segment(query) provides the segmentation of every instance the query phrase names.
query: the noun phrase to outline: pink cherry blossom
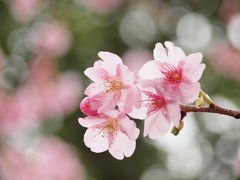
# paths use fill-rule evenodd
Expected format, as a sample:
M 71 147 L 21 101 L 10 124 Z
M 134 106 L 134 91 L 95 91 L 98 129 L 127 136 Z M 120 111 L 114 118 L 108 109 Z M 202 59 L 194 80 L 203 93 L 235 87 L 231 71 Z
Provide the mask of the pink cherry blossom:
M 42 0 L 12 0 L 10 5 L 11 9 L 11 11 L 13 15 L 17 20 L 21 21 L 26 22 L 32 19 L 37 12 L 37 11 L 39 7 L 42 2 Z
M 80 180 L 84 179 L 84 173 L 80 163 L 79 164 L 78 158 L 72 149 L 66 144 L 56 138 L 43 138 L 39 140 L 39 141 L 29 145 L 24 148 L 11 145 L 6 145 L 1 148 L 0 153 L 0 179 L 7 180 L 32 180 L 30 179 L 39 180 L 56 180 L 54 179 L 63 180 Z M 59 163 L 60 159 L 62 163 Z
M 35 29 L 32 34 L 32 38 L 34 46 L 37 49 L 40 54 L 44 54 L 46 55 L 55 57 L 64 55 L 68 50 L 70 46 L 71 42 L 71 35 L 68 29 L 62 23 L 58 22 L 51 22 L 43 24 Z
M 103 60 L 99 60 L 94 63 L 94 67 L 89 68 L 84 71 L 85 75 L 95 82 L 89 85 L 85 91 L 85 94 L 91 97 L 97 94 L 101 94 L 104 96 L 104 100 L 103 104 L 107 107 L 111 107 L 112 104 L 117 105 L 120 109 L 122 111 L 127 113 L 132 111 L 132 107 L 140 108 L 140 101 L 141 95 L 140 90 L 136 84 L 134 73 L 128 70 L 128 69 L 122 62 L 121 58 L 114 54 L 107 52 L 99 52 L 99 57 Z M 106 110 L 103 107 L 99 112 Z
M 143 80 L 140 82 L 143 95 L 142 106 L 138 111 L 138 109 L 134 109 L 134 111 L 129 114 L 130 116 L 134 118 L 145 119 L 144 130 L 144 136 L 150 135 L 148 136 L 151 138 L 158 138 L 158 137 L 167 133 L 172 123 L 175 127 L 179 127 L 181 116 L 180 111 L 180 106 L 177 101 L 166 96 L 160 85 L 156 81 L 152 80 Z
M 131 120 L 124 114 L 116 110 L 112 110 L 100 116 L 88 116 L 85 118 L 79 118 L 78 120 L 81 125 L 88 128 L 84 135 L 84 143 L 94 152 L 99 153 L 108 150 L 113 157 L 120 160 L 124 158 L 124 156 L 129 157 L 133 154 L 136 144 L 136 140 L 139 135 L 139 130 L 136 126 L 135 122 Z
M 169 42 L 165 42 L 166 50 L 161 43 L 157 43 L 154 52 L 154 60 L 150 61 L 143 65 L 139 72 L 140 77 L 144 79 L 157 79 L 157 82 L 161 85 L 164 90 L 164 94 L 172 97 L 179 100 L 184 103 L 191 103 L 196 100 L 199 94 L 200 88 L 200 84 L 198 81 L 201 77 L 203 71 L 206 65 L 201 64 L 202 58 L 202 53 L 194 53 L 187 56 L 185 54 L 179 47 L 175 47 L 173 43 Z

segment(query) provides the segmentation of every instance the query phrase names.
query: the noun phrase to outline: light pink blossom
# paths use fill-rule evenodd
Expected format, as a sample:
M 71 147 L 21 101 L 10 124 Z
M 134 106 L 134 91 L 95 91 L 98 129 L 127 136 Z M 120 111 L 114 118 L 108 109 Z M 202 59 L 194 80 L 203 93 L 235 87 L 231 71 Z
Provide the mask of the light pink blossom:
M 84 135 L 84 143 L 94 152 L 99 153 L 108 150 L 113 157 L 120 160 L 124 158 L 124 156 L 129 157 L 133 154 L 136 144 L 136 140 L 139 135 L 139 130 L 136 126 L 135 122 L 131 120 L 124 114 L 116 110 L 113 110 L 99 116 L 88 116 L 84 118 L 79 118 L 78 120 L 81 125 L 88 128 Z
M 117 105 L 121 111 L 126 113 L 131 112 L 133 107 L 140 108 L 140 101 L 141 95 L 140 90 L 136 84 L 134 73 L 128 70 L 128 69 L 122 62 L 121 58 L 114 54 L 107 52 L 99 52 L 99 57 L 103 60 L 99 60 L 94 63 L 94 67 L 89 68 L 84 71 L 85 75 L 89 77 L 94 82 L 89 85 L 85 91 L 85 94 L 91 97 L 97 94 L 101 94 L 104 96 L 104 100 L 103 104 L 107 107 L 112 107 L 109 105 Z M 101 108 L 100 112 L 104 112 L 105 108 Z
M 78 158 L 74 152 L 69 146 L 58 139 L 54 138 L 44 138 L 37 142 L 31 144 L 26 148 L 20 147 L 16 147 L 12 145 L 4 145 L 0 151 L 0 179 L 7 180 L 32 180 L 30 179 L 39 180 L 52 180 L 56 179 L 61 180 L 80 180 L 84 179 L 84 173 L 80 163 L 79 164 Z M 60 160 L 63 163 L 59 163 Z
M 200 83 L 197 81 L 200 79 L 205 66 L 204 64 L 201 64 L 202 58 L 202 53 L 194 53 L 187 56 L 185 54 L 179 47 L 175 47 L 173 43 L 169 42 L 165 42 L 166 50 L 161 43 L 157 43 L 154 52 L 154 60 L 150 61 L 143 66 L 139 72 L 140 77 L 144 79 L 157 79 L 157 82 L 161 85 L 164 90 L 164 94 L 169 96 L 175 99 L 177 99 L 184 103 L 191 103 L 196 100 L 199 94 L 200 88 Z
M 180 106 L 177 101 L 165 95 L 165 93 L 160 85 L 156 81 L 152 80 L 143 80 L 141 82 L 140 81 L 142 93 L 143 93 L 142 106 L 140 109 L 134 109 L 134 111 L 129 114 L 130 116 L 134 118 L 145 119 L 144 130 L 144 136 L 150 135 L 148 136 L 151 138 L 158 138 L 158 137 L 167 133 L 172 123 L 175 127 L 179 127 L 181 117 L 180 110 L 181 112 Z
M 71 40 L 71 35 L 68 29 L 62 23 L 58 22 L 49 22 L 38 27 L 33 31 L 32 38 L 34 46 L 38 51 L 40 54 L 44 54 L 46 55 L 55 57 L 64 55 L 68 50 L 70 46 Z

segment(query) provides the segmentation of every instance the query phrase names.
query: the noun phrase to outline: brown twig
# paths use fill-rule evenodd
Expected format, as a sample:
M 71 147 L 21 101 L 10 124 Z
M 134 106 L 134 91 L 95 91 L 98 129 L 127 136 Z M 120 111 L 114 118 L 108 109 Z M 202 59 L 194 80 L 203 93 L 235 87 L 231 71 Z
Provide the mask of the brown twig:
M 237 119 L 240 119 L 240 111 L 237 111 L 223 108 L 217 105 L 213 104 L 212 104 L 208 107 L 200 107 L 198 108 L 194 106 L 186 105 L 180 105 L 181 107 L 182 114 L 185 114 L 189 112 L 203 112 L 214 113 L 226 115 L 231 116 Z

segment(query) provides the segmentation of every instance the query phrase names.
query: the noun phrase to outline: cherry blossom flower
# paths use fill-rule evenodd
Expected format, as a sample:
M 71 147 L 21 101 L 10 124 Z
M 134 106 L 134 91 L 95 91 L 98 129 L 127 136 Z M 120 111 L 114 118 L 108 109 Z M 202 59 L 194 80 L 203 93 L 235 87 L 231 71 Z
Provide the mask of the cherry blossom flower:
M 108 150 L 113 157 L 120 160 L 124 158 L 124 156 L 129 157 L 133 154 L 136 144 L 136 140 L 139 135 L 139 130 L 136 126 L 135 122 L 131 120 L 124 114 L 116 110 L 112 110 L 100 116 L 88 116 L 84 118 L 79 118 L 78 120 L 81 125 L 88 128 L 84 135 L 84 143 L 94 152 L 99 153 Z
M 172 98 L 180 100 L 183 103 L 191 103 L 196 100 L 199 94 L 200 88 L 200 84 L 198 81 L 201 77 L 202 73 L 205 68 L 205 64 L 201 64 L 202 58 L 202 53 L 194 53 L 187 56 L 185 54 L 179 47 L 175 47 L 173 43 L 169 42 L 165 42 L 166 50 L 161 43 L 157 43 L 154 52 L 154 60 L 150 61 L 143 65 L 139 72 L 140 77 L 144 79 L 157 79 L 158 83 L 161 85 L 164 90 L 164 94 L 172 97 Z
M 39 141 L 29 145 L 23 147 L 19 147 L 16 145 L 6 145 L 1 148 L 0 153 L 0 179 L 9 180 L 28 180 L 32 179 L 37 180 L 51 180 L 55 179 L 64 180 L 80 180 L 84 179 L 84 174 L 83 169 L 81 165 L 78 160 L 78 158 L 74 152 L 69 146 L 58 139 L 53 137 L 49 138 L 44 138 L 38 139 Z M 59 163 L 60 159 L 63 163 Z
M 118 106 L 122 112 L 128 113 L 132 111 L 132 107 L 140 108 L 140 101 L 141 95 L 140 90 L 136 84 L 134 73 L 128 70 L 128 69 L 122 62 L 121 58 L 114 54 L 107 52 L 99 52 L 99 57 L 103 60 L 99 60 L 94 63 L 94 67 L 89 68 L 84 71 L 85 75 L 95 82 L 89 85 L 85 91 L 85 94 L 91 97 L 97 94 L 101 94 L 105 96 L 103 104 L 107 107 L 113 104 Z M 99 112 L 106 110 L 107 109 L 101 108 Z
M 158 138 L 158 137 L 167 133 L 172 123 L 175 127 L 179 127 L 181 117 L 180 110 L 180 106 L 176 100 L 172 99 L 164 94 L 164 92 L 162 88 L 156 81 L 152 80 L 143 80 L 139 83 L 141 84 L 141 89 L 143 94 L 142 107 L 139 109 L 135 109 L 129 114 L 131 117 L 141 119 L 145 119 L 144 130 L 144 136 L 150 135 L 148 136 L 151 138 Z

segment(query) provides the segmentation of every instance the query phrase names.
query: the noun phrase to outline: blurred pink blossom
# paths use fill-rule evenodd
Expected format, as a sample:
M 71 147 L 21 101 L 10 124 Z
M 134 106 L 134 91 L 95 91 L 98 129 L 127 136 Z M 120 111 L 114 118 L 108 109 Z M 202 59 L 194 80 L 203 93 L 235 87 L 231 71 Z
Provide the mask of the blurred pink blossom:
M 2 137 L 10 135 L 18 132 L 27 127 L 31 127 L 37 120 L 38 122 L 37 112 L 37 108 L 33 101 L 32 96 L 30 91 L 26 88 L 27 89 L 20 89 L 15 92 L 16 93 L 10 94 L 6 94 L 2 93 L 0 105 L 0 137 Z
M 239 80 L 240 78 L 240 51 L 231 46 L 229 42 L 225 41 L 220 41 L 211 48 L 209 52 L 209 60 L 211 63 L 216 69 L 218 71 L 224 74 L 225 75 Z
M 14 17 L 16 19 L 23 22 L 26 22 L 32 19 L 37 12 L 40 5 L 41 5 L 42 1 L 43 0 L 14 0 L 10 1 L 10 6 L 12 14 Z
M 151 59 L 153 59 L 152 54 L 148 51 L 144 49 L 139 49 L 135 50 L 130 50 L 124 53 L 123 58 L 124 63 L 128 66 L 131 71 L 133 71 L 137 76 L 138 74 L 138 72 L 143 65 L 144 64 Z
M 223 0 L 221 5 L 219 9 L 219 15 L 222 20 L 226 23 L 228 23 L 231 18 L 236 14 L 240 12 L 240 2 L 239 4 L 238 0 Z
M 14 147 L 10 145 L 5 146 L 4 145 L 0 151 L 0 179 L 7 180 L 57 180 L 84 180 L 84 173 L 80 163 L 79 164 L 78 158 L 70 147 L 56 138 L 43 138 L 38 142 L 25 148 L 21 147 Z
M 78 0 L 81 2 L 97 12 L 104 13 L 112 12 L 114 11 L 122 4 L 124 0 Z
M 50 23 L 42 24 L 33 31 L 32 38 L 34 46 L 40 54 L 43 54 L 51 57 L 55 57 L 64 55 L 68 50 L 70 46 L 71 42 L 71 35 L 68 29 L 62 23 L 56 22 L 52 22 Z
M 81 93 L 81 82 L 78 75 L 72 72 L 66 72 L 59 75 L 56 72 L 56 68 L 54 62 L 44 58 L 36 63 L 33 61 L 34 64 L 30 65 L 29 77 L 26 82 L 17 88 L 14 93 L 7 94 L 1 91 L 0 98 L 1 98 L 0 105 L 0 136 L 8 136 L 12 134 L 22 130 L 30 127 L 39 123 L 45 118 L 49 116 L 59 116 L 65 115 L 69 113 L 74 110 L 78 106 Z

